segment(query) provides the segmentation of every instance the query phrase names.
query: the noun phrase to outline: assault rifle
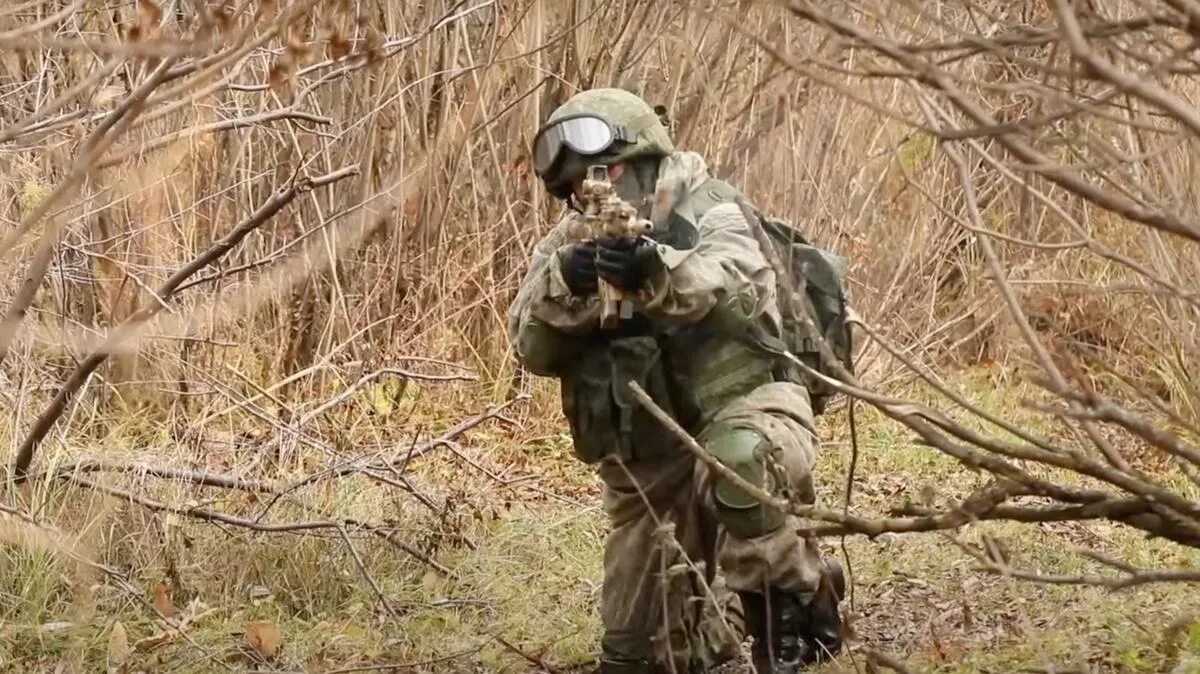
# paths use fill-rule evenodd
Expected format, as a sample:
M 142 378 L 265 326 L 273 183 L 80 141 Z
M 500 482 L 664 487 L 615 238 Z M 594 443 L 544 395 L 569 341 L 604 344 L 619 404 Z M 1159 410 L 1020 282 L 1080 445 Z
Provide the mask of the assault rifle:
M 584 217 L 585 238 L 594 239 L 602 236 L 635 238 L 652 233 L 653 226 L 649 220 L 638 217 L 635 208 L 617 196 L 614 186 L 608 177 L 608 167 L 604 165 L 589 166 L 588 172 L 582 183 L 580 200 Z M 599 296 L 601 303 L 600 326 L 607 329 L 615 328 L 622 319 L 627 320 L 632 318 L 633 304 L 620 289 L 600 278 L 598 282 Z

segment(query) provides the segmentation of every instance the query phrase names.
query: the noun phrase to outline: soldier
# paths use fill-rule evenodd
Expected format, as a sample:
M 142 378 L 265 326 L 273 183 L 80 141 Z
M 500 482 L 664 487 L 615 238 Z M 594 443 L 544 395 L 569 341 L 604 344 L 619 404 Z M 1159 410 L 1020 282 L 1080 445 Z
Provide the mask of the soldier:
M 795 517 L 763 504 L 731 482 L 714 473 L 633 399 L 627 383 L 633 380 L 725 466 L 766 491 L 808 504 L 816 499 L 811 474 L 818 450 L 807 388 L 781 373 L 777 357 L 755 346 L 750 334 L 778 334 L 781 325 L 774 274 L 728 184 L 709 176 L 704 158 L 693 152 L 677 151 L 658 114 L 640 97 L 621 89 L 593 89 L 577 94 L 553 112 L 534 140 L 534 168 L 551 194 L 575 207 L 540 241 L 509 315 L 509 333 L 520 361 L 534 374 L 557 378 L 577 457 L 596 466 L 604 487 L 603 507 L 612 524 L 604 552 L 600 672 L 700 672 L 735 656 L 742 635 L 753 636 L 752 654 L 757 672 L 796 672 L 841 650 L 839 604 L 844 588 L 840 566 L 798 535 Z M 580 186 L 589 165 L 605 164 L 618 194 L 655 226 L 649 237 L 575 240 Z M 599 327 L 598 277 L 635 298 L 635 314 L 610 330 Z

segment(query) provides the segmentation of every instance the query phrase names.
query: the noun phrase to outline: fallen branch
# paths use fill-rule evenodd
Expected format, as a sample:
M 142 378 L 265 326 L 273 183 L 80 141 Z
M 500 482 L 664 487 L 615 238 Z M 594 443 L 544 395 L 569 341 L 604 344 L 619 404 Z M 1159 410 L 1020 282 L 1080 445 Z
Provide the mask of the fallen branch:
M 331 529 L 344 532 L 350 529 L 362 530 L 380 538 L 447 576 L 456 577 L 453 571 L 425 555 L 412 546 L 396 538 L 394 529 L 385 525 L 370 523 L 350 518 L 276 523 L 266 523 L 190 505 L 172 505 L 117 488 L 105 485 L 83 478 L 74 476 L 69 478 L 71 482 L 108 494 L 154 511 L 168 512 L 208 522 L 228 525 L 263 533 L 304 533 L 319 530 Z
M 328 670 L 324 670 L 319 674 L 348 674 L 356 672 L 364 672 L 380 670 L 407 669 L 424 668 L 477 653 L 487 644 L 484 642 L 477 646 L 459 651 L 440 657 L 417 662 L 383 663 L 352 666 Z
M 637 401 L 673 434 L 700 460 L 710 469 L 737 486 L 760 503 L 802 517 L 837 523 L 840 527 L 829 529 L 813 529 L 824 535 L 841 535 L 853 533 L 874 537 L 889 531 L 929 531 L 939 529 L 957 528 L 977 515 L 969 511 L 986 512 L 1006 498 L 1009 493 L 1006 486 L 997 486 L 989 490 L 980 490 L 974 500 L 965 501 L 963 511 L 922 518 L 869 519 L 815 506 L 797 504 L 771 495 L 760 487 L 750 483 L 706 450 L 673 419 L 662 410 L 636 382 L 631 382 L 630 387 Z M 975 503 L 973 507 L 966 504 Z
M 370 572 L 345 528 L 339 527 L 338 532 L 351 554 L 359 571 L 370 586 L 385 610 L 395 619 L 400 619 L 401 615 L 386 595 L 378 582 Z
M 198 485 L 265 493 L 275 493 L 279 488 L 275 485 L 267 482 L 205 471 L 194 471 L 142 463 L 109 461 L 101 459 L 87 458 L 57 467 L 52 473 L 53 477 L 69 479 L 72 474 L 82 473 L 109 472 L 143 474 L 170 480 L 192 483 Z
M 415 443 L 405 450 L 403 457 L 390 460 L 376 460 L 364 463 L 357 461 L 351 461 L 323 472 L 305 477 L 281 488 L 273 499 L 264 506 L 258 518 L 264 517 L 283 496 L 296 490 L 319 481 L 338 478 L 353 474 L 364 473 L 370 478 L 379 479 L 379 474 L 372 475 L 371 470 L 401 478 L 403 471 L 411 459 L 422 455 L 435 448 L 452 442 L 456 437 L 489 419 L 500 417 L 503 411 L 515 404 L 529 399 L 528 395 L 522 394 L 502 403 L 493 406 L 478 414 L 463 420 L 445 431 L 438 437 L 423 443 Z M 432 506 L 428 499 L 417 496 L 421 500 Z
M 529 401 L 530 396 L 526 394 L 521 394 L 504 402 L 491 406 L 486 410 L 472 417 L 465 419 L 444 432 L 441 436 L 432 440 L 416 445 L 406 452 L 404 457 L 390 462 L 380 462 L 372 463 L 369 467 L 379 469 L 386 469 L 389 465 L 398 468 L 402 471 L 412 459 L 417 458 L 440 446 L 446 445 L 456 437 L 490 419 L 502 417 L 503 412 L 517 403 Z
M 1070 491 L 1063 488 L 1055 490 L 1054 495 L 1080 501 L 1078 505 L 1056 508 L 1025 508 L 1004 504 L 1007 498 L 1016 493 L 1042 493 L 1038 489 L 1014 491 L 1013 484 L 998 480 L 979 490 L 951 510 L 943 512 L 923 511 L 916 517 L 868 518 L 819 507 L 794 503 L 775 497 L 747 481 L 715 458 L 670 417 L 634 382 L 629 385 L 639 403 L 668 429 L 700 460 L 712 470 L 744 491 L 760 503 L 800 517 L 832 523 L 828 526 L 801 528 L 799 534 L 820 537 L 854 534 L 874 538 L 885 533 L 916 533 L 956 529 L 977 520 L 1005 520 L 1035 522 L 1098 519 L 1117 521 L 1175 542 L 1193 547 L 1200 543 L 1200 538 L 1186 522 L 1163 515 L 1155 504 L 1145 498 L 1117 498 L 1100 491 Z

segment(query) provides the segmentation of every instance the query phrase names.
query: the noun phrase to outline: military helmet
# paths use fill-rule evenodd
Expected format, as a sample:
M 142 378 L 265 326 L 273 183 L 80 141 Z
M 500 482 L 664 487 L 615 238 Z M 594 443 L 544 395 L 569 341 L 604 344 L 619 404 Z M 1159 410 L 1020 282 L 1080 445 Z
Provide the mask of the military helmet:
M 657 112 L 641 98 L 626 90 L 614 88 L 598 88 L 577 93 L 553 112 L 534 137 L 533 152 L 535 173 L 547 183 L 553 193 L 561 197 L 564 188 L 568 193 L 570 181 L 582 176 L 587 164 L 612 164 L 643 156 L 667 156 L 674 152 L 674 145 Z M 563 161 L 569 150 L 586 161 Z

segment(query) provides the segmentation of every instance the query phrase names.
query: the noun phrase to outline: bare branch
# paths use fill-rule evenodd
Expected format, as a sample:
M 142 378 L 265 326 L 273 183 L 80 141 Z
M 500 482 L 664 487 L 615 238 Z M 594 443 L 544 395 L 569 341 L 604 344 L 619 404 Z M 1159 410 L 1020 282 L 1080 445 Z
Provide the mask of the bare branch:
M 300 178 L 277 192 L 254 213 L 190 262 L 178 270 L 158 288 L 156 294 L 160 300 L 142 308 L 127 319 L 111 333 L 105 343 L 86 357 L 67 379 L 50 404 L 42 413 L 18 448 L 13 462 L 12 477 L 18 482 L 23 482 L 36 449 L 65 410 L 69 402 L 99 365 L 103 363 L 115 347 L 143 330 L 148 321 L 161 311 L 164 302 L 170 301 L 176 290 L 187 278 L 225 254 L 250 233 L 265 223 L 300 194 L 341 180 L 357 173 L 356 167 L 349 167 L 315 178 Z

